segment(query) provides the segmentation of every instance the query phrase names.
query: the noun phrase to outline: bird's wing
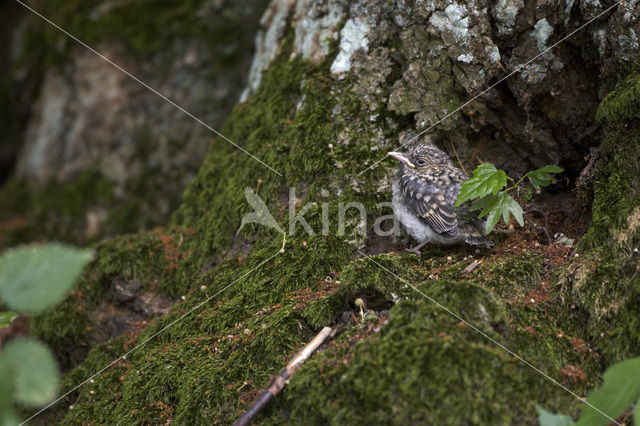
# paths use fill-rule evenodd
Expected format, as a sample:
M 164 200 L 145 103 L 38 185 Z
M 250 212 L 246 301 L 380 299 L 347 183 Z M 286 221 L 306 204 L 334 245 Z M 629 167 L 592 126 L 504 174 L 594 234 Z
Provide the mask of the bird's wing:
M 431 175 L 422 177 L 414 176 L 401 179 L 401 185 L 407 204 L 414 214 L 423 220 L 436 232 L 445 236 L 453 238 L 459 236 L 457 227 L 458 223 L 456 215 L 455 200 L 460 190 L 462 180 L 455 176 L 445 175 L 436 176 Z

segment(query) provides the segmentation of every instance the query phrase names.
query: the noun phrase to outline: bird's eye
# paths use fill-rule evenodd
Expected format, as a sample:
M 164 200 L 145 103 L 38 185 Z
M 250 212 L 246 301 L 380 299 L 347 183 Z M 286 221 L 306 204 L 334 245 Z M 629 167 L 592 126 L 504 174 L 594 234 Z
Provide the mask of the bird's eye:
M 416 162 L 416 163 L 418 166 L 422 166 L 426 165 L 426 161 L 423 159 L 418 159 Z

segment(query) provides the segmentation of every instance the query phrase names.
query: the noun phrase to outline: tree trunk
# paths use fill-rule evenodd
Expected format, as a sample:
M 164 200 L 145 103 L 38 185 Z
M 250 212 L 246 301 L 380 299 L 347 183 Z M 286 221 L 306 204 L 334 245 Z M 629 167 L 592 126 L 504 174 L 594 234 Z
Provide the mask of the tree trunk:
M 535 406 L 578 415 L 582 402 L 557 383 L 584 397 L 600 381 L 605 368 L 618 360 L 640 354 L 640 270 L 640 75 L 637 70 L 640 7 L 633 1 L 608 9 L 613 3 L 504 0 L 497 1 L 273 0 L 264 9 L 250 67 L 245 58 L 254 28 L 241 22 L 263 12 L 255 2 L 193 1 L 187 6 L 161 6 L 156 13 L 133 10 L 140 27 L 134 32 L 116 18 L 127 8 L 116 1 L 89 8 L 78 2 L 69 16 L 97 17 L 94 25 L 59 23 L 221 132 L 242 149 L 215 135 L 82 47 L 37 26 L 46 25 L 29 15 L 15 34 L 23 48 L 42 38 L 55 55 L 42 51 L 25 76 L 39 74 L 40 88 L 14 173 L 0 195 L 12 207 L 2 214 L 2 245 L 44 237 L 86 243 L 111 235 L 148 229 L 95 242 L 98 257 L 65 303 L 34 321 L 34 331 L 53 346 L 67 369 L 64 393 L 129 350 L 136 349 L 41 415 L 73 423 L 230 423 L 243 413 L 295 353 L 322 327 L 340 325 L 342 331 L 296 374 L 256 423 L 537 424 Z M 481 162 L 491 162 L 515 178 L 535 168 L 554 163 L 566 169 L 556 183 L 532 199 L 525 227 L 494 236 L 495 251 L 477 251 L 469 247 L 425 248 L 421 257 L 402 252 L 409 240 L 374 235 L 374 219 L 389 214 L 390 184 L 396 165 L 383 156 L 411 140 L 435 142 L 468 174 Z M 283 231 L 290 233 L 289 210 L 302 211 L 313 234 L 295 222 L 281 254 L 282 235 L 273 227 L 242 223 L 256 194 L 262 199 Z M 361 202 L 368 213 L 364 224 L 352 208 L 341 223 L 340 214 L 348 203 Z M 58 194 L 77 194 L 79 188 L 89 189 L 74 206 Z M 63 21 L 62 13 L 40 4 L 40 9 Z M 364 316 L 354 302 L 359 298 L 365 300 Z M 482 264 L 470 272 L 463 270 L 477 259 Z M 242 94 L 237 80 L 249 76 Z M 543 226 L 554 241 L 549 245 Z

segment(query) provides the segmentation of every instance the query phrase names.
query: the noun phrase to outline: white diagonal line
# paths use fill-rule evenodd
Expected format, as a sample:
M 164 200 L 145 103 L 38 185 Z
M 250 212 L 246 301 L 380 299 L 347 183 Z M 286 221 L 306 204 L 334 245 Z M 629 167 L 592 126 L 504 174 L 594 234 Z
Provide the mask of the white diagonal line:
M 150 91 L 158 96 L 206 128 L 231 144 L 281 177 L 282 174 L 252 154 L 230 139 L 225 136 L 203 121 L 182 107 L 135 76 L 94 49 L 41 14 L 20 0 L 15 0 L 20 4 L 33 13 L 57 29 L 113 66 L 120 71 L 146 88 Z
M 399 276 L 358 249 L 356 249 L 360 254 L 382 269 L 396 278 L 404 284 L 412 289 L 466 325 L 508 353 L 516 358 L 535 371 L 540 374 L 553 383 L 569 393 L 604 416 L 612 422 L 620 426 L 621 424 L 583 398 L 578 395 L 520 356 L 499 342 L 494 339 L 484 332 L 448 308 L 418 289 L 407 280 Z
M 244 278 L 281 253 L 279 250 L 277 253 L 271 256 L 226 286 L 191 309 L 176 319 L 171 322 L 160 330 L 117 358 L 113 361 L 61 396 L 38 411 L 30 417 L 23 421 L 20 425 L 21 426 L 25 424 L 29 421 L 61 400 L 113 365 L 121 359 L 126 359 L 126 356 L 133 352 L 187 316 L 236 283 Z
M 622 5 L 622 3 L 618 2 L 606 9 L 598 15 L 576 29 L 548 48 L 543 51 L 538 55 L 523 64 L 516 66 L 514 70 L 495 83 L 455 109 L 408 141 L 393 150 L 395 151 L 407 145 L 425 133 L 432 129 L 446 119 L 456 113 L 475 100 L 489 91 L 539 58 L 563 42 L 570 38 L 578 32 L 617 6 Z M 388 155 L 387 153 L 386 155 L 356 175 L 358 177 L 374 167 L 385 159 Z

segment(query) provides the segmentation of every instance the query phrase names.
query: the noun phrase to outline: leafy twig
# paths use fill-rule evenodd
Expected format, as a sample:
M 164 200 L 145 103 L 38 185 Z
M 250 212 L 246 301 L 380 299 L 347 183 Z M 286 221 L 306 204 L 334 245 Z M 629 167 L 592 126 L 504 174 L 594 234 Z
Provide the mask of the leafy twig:
M 480 210 L 478 218 L 486 218 L 486 226 L 485 231 L 488 235 L 494 228 L 502 216 L 505 225 L 509 223 L 512 214 L 520 226 L 524 226 L 524 212 L 518 201 L 509 193 L 512 192 L 518 198 L 525 202 L 530 200 L 535 191 L 554 182 L 553 173 L 562 173 L 563 169 L 557 166 L 551 165 L 529 172 L 516 181 L 510 177 L 502 170 L 496 168 L 492 163 L 482 163 L 474 170 L 472 176 L 464 182 L 456 202 L 457 208 L 467 201 L 473 201 L 469 210 L 474 211 Z

